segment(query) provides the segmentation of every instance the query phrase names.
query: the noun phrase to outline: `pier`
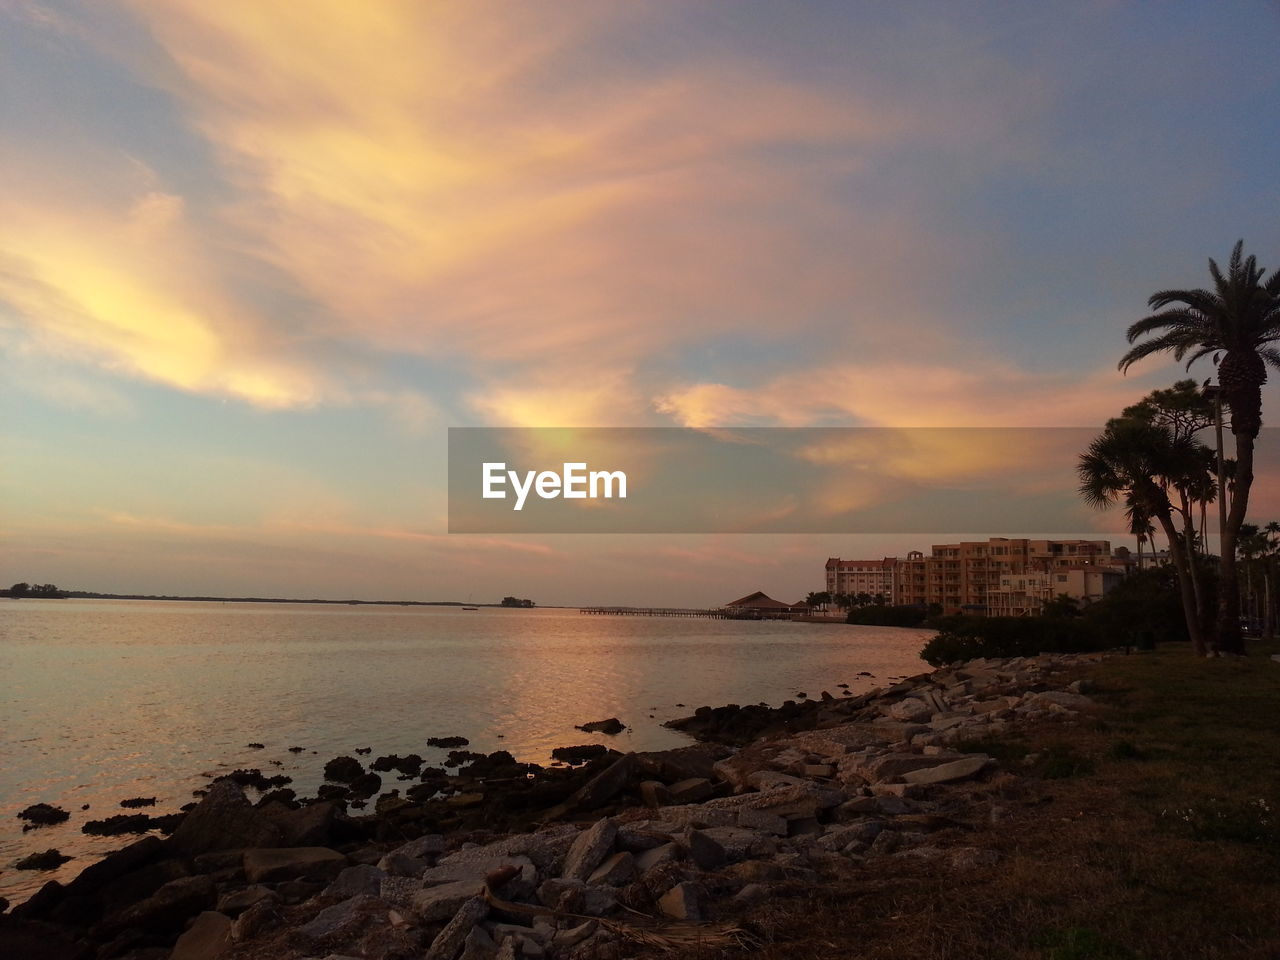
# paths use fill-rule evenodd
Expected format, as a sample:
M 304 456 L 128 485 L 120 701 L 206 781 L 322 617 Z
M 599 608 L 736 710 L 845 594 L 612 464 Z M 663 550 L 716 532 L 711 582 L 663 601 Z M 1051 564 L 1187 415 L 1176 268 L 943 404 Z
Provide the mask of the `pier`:
M 771 611 L 748 608 L 740 610 L 729 608 L 652 608 L 609 606 L 579 607 L 580 614 L 620 616 L 666 617 L 748 620 L 794 620 L 800 618 L 801 613 L 790 611 Z

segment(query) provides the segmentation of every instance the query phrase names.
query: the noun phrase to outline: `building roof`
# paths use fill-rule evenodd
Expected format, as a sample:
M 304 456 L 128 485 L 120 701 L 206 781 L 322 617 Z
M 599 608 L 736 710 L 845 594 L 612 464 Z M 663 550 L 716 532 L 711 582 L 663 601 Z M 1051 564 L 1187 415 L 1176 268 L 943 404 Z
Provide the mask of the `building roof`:
M 776 600 L 759 591 L 748 595 L 726 604 L 727 607 L 776 610 L 806 608 L 803 603 L 792 604 Z

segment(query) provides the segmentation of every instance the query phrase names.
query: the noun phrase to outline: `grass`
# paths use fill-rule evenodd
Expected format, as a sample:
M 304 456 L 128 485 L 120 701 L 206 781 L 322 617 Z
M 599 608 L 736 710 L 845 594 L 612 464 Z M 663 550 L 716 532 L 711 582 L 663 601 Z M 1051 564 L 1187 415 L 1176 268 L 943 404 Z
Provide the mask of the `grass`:
M 1255 643 L 1245 659 L 1204 661 L 1175 646 L 1126 657 L 1116 656 L 1080 675 L 1095 686 L 1096 714 L 1072 727 L 1055 724 L 1023 728 L 1011 737 L 964 744 L 997 757 L 1008 774 L 972 788 L 969 830 L 947 830 L 929 842 L 989 847 L 1001 854 L 996 866 L 954 872 L 943 865 L 895 860 L 873 861 L 840 880 L 774 900 L 739 919 L 760 939 L 751 960 L 794 960 L 804 958 L 948 960 L 1272 960 L 1280 956 L 1280 665 L 1268 658 L 1278 647 Z M 691 960 L 730 954 L 695 950 L 679 954 Z

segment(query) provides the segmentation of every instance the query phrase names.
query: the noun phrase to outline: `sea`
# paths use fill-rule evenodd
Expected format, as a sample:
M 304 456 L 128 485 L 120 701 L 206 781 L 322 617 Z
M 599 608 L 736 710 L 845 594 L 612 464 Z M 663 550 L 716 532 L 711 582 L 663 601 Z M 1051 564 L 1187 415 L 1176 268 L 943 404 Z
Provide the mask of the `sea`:
M 366 747 L 371 755 L 417 753 L 438 767 L 446 752 L 426 745 L 427 737 L 464 736 L 474 751 L 509 750 L 518 760 L 545 763 L 556 746 L 601 742 L 621 751 L 664 749 L 692 741 L 662 724 L 704 705 L 763 703 L 863 690 L 929 669 L 918 655 L 929 631 L 823 623 L 590 615 L 575 610 L 177 601 L 0 599 L 0 895 L 20 903 L 51 878 L 66 882 L 96 859 L 135 837 L 93 837 L 80 832 L 84 822 L 123 813 L 122 799 L 154 796 L 157 803 L 138 812 L 174 813 L 214 777 L 241 767 L 290 776 L 300 797 L 316 789 L 326 760 Z M 25 831 L 18 812 L 41 801 L 70 811 L 69 822 Z M 55 871 L 15 870 L 14 861 L 53 847 L 74 858 Z M 616 736 L 580 732 L 576 725 L 617 716 L 628 728 Z

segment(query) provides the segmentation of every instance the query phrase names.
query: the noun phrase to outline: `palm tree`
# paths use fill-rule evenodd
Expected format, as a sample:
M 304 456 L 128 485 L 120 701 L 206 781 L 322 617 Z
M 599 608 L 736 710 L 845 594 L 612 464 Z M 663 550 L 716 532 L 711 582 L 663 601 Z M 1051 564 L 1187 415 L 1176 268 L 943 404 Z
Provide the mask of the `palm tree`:
M 1176 289 L 1157 292 L 1148 299 L 1150 308 L 1160 311 L 1130 326 L 1126 335 L 1131 347 L 1118 363 L 1122 372 L 1146 356 L 1169 351 L 1188 366 L 1210 353 L 1218 360 L 1218 378 L 1222 396 L 1229 409 L 1236 453 L 1235 490 L 1222 534 L 1216 640 L 1218 651 L 1233 653 L 1244 652 L 1239 620 L 1239 589 L 1235 561 L 1237 535 L 1246 516 L 1253 475 L 1253 448 L 1261 426 L 1261 387 L 1267 379 L 1267 364 L 1280 368 L 1280 351 L 1273 345 L 1280 340 L 1280 269 L 1267 278 L 1253 255 L 1243 258 L 1243 240 L 1234 246 L 1225 275 L 1214 260 L 1208 261 L 1214 289 Z
M 1176 571 L 1188 635 L 1198 656 L 1206 652 L 1201 626 L 1197 592 L 1186 541 L 1177 528 L 1168 489 L 1204 462 L 1204 447 L 1193 437 L 1175 438 L 1166 427 L 1131 418 L 1119 418 L 1109 421 L 1103 433 L 1094 439 L 1078 460 L 1079 492 L 1085 503 L 1102 510 L 1122 500 L 1126 503 L 1131 524 L 1144 517 L 1156 520 L 1164 531 Z

